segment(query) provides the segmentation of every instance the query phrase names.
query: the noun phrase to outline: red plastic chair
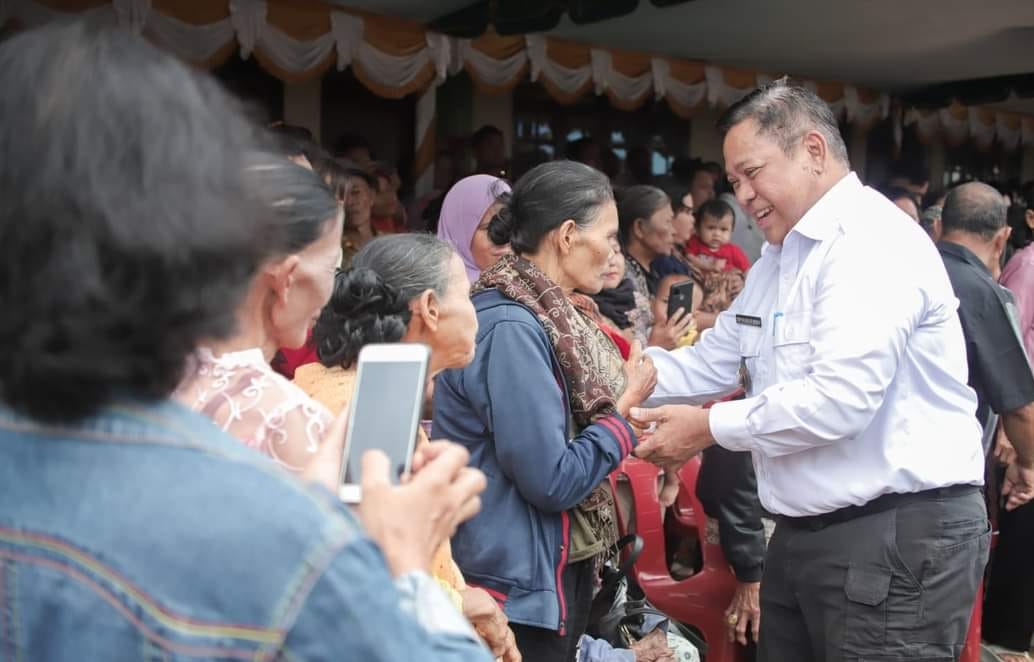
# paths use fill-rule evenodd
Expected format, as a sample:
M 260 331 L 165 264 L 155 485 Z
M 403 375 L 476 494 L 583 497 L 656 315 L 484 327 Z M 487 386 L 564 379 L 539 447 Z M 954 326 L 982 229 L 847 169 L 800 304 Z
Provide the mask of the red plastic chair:
M 695 458 L 686 464 L 680 472 L 682 484 L 677 501 L 669 513 L 682 534 L 696 538 L 699 542 L 703 560 L 701 570 L 689 578 L 677 580 L 671 576 L 668 565 L 662 509 L 656 496 L 660 472 L 654 465 L 629 457 L 610 478 L 616 494 L 622 494 L 622 484 L 626 479 L 631 492 L 632 508 L 631 519 L 619 508 L 618 519 L 622 534 L 635 532 L 645 540 L 645 546 L 631 573 L 652 604 L 670 617 L 698 630 L 707 644 L 706 662 L 740 662 L 743 650 L 728 640 L 724 612 L 733 597 L 737 582 L 718 544 L 706 540 L 706 515 L 696 496 L 696 484 L 700 466 L 700 458 Z

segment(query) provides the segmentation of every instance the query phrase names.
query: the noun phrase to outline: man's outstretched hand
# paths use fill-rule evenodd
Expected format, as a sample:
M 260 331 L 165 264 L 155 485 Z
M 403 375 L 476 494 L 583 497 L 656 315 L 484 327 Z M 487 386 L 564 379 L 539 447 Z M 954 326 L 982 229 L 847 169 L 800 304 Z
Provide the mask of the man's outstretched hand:
M 676 468 L 680 467 L 703 450 L 715 443 L 709 424 L 709 410 L 689 405 L 669 405 L 653 409 L 635 408 L 631 410 L 631 421 L 633 425 L 644 430 L 635 452 L 636 456 L 663 468 Z

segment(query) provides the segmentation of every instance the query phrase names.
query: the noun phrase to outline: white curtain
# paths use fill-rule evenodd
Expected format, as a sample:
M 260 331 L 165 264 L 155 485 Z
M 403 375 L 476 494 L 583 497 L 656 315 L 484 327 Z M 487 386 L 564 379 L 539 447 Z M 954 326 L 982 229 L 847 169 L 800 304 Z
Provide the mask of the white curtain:
M 511 82 L 528 62 L 528 50 L 521 50 L 505 59 L 497 60 L 492 58 L 472 46 L 470 40 L 459 40 L 458 54 L 462 61 L 478 78 L 487 84 L 499 87 Z
M 601 49 L 591 49 L 590 53 L 592 70 L 596 93 L 601 94 L 609 90 L 619 99 L 626 102 L 632 102 L 643 98 L 647 95 L 653 84 L 652 72 L 648 71 L 636 77 L 628 76 L 614 69 L 612 56 L 609 52 Z
M 752 90 L 733 87 L 725 82 L 724 75 L 720 68 L 709 65 L 705 67 L 705 75 L 707 87 L 707 98 L 709 103 L 713 106 L 730 106 L 738 101 Z
M 570 68 L 557 64 L 547 57 L 546 39 L 542 35 L 536 34 L 526 35 L 528 54 L 531 65 L 531 81 L 537 81 L 541 78 L 545 78 L 565 93 L 573 93 L 583 88 L 592 78 L 592 65 L 575 68 Z
M 990 147 L 994 140 L 995 136 L 995 122 L 985 123 L 984 119 L 978 109 L 970 107 L 968 113 L 970 135 L 977 146 L 982 149 L 986 149 Z
M 436 84 L 465 67 L 486 84 L 501 87 L 513 82 L 528 63 L 532 81 L 546 80 L 566 94 L 573 95 L 593 82 L 596 94 L 608 93 L 629 104 L 646 96 L 652 87 L 656 99 L 670 98 L 677 107 L 694 108 L 705 99 L 712 105 L 730 106 L 751 90 L 730 86 L 721 67 L 706 65 L 704 81 L 687 84 L 672 77 L 670 61 L 652 57 L 649 71 L 630 77 L 615 70 L 613 55 L 605 49 L 591 48 L 589 64 L 575 68 L 564 67 L 548 57 L 547 38 L 540 34 L 526 35 L 524 49 L 499 61 L 472 47 L 470 40 L 459 40 L 427 31 L 425 48 L 409 55 L 395 55 L 381 51 L 365 40 L 363 18 L 340 11 L 330 11 L 331 30 L 311 40 L 297 40 L 267 21 L 267 0 L 229 0 L 230 17 L 205 25 L 194 25 L 153 10 L 152 0 L 113 0 L 109 3 L 75 15 L 79 18 L 101 25 L 118 25 L 134 32 L 147 34 L 163 47 L 189 62 L 206 62 L 236 38 L 242 58 L 249 58 L 257 47 L 280 69 L 297 75 L 311 70 L 336 52 L 336 66 L 341 71 L 357 62 L 374 82 L 386 88 L 409 86 L 429 65 L 434 67 Z M 924 115 L 912 110 L 904 118 L 906 124 L 914 124 L 926 141 L 942 133 L 953 144 L 970 138 L 984 148 L 997 138 L 1007 149 L 1034 145 L 1034 118 L 1023 117 L 1019 127 L 1010 127 L 1011 117 L 971 108 L 964 119 L 956 119 L 947 108 Z M 884 93 L 871 103 L 863 103 L 857 88 L 846 84 L 842 98 L 829 103 L 836 114 L 845 113 L 848 123 L 868 125 L 889 115 L 890 97 Z M 71 15 L 51 9 L 37 0 L 0 0 L 0 20 L 13 19 L 30 28 L 51 21 L 67 18 Z M 758 84 L 772 80 L 769 75 L 757 74 Z M 814 90 L 818 85 L 810 80 L 804 84 Z
M 995 115 L 995 131 L 997 138 L 1004 148 L 1009 151 L 1013 151 L 1019 147 L 1021 141 L 1022 123 L 1018 123 L 1015 127 L 1009 127 L 1009 116 L 1000 113 Z
M 679 106 L 686 108 L 694 108 L 706 99 L 708 88 L 706 80 L 695 83 L 686 83 L 676 79 L 671 74 L 671 66 L 669 62 L 660 58 L 652 58 L 651 65 L 654 82 L 655 95 L 657 99 L 670 98 Z

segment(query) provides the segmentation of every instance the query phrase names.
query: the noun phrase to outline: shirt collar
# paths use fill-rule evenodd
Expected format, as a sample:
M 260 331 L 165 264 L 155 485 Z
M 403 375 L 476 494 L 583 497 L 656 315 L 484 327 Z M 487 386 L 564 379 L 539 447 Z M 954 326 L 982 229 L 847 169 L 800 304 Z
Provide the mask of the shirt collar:
M 819 241 L 829 238 L 834 230 L 839 226 L 837 219 L 845 205 L 850 205 L 850 199 L 862 191 L 863 187 L 856 174 L 852 171 L 846 175 L 822 196 L 804 215 L 793 228 L 792 232 L 796 232 L 808 238 Z
M 977 268 L 986 275 L 991 276 L 991 272 L 983 262 L 970 250 L 964 246 L 950 241 L 940 241 L 937 245 L 942 255 L 946 254 Z

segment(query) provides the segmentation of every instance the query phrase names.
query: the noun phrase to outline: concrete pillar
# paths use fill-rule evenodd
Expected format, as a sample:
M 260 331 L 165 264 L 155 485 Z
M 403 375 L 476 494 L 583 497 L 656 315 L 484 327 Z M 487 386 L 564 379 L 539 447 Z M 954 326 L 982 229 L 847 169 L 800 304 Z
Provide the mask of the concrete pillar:
M 321 79 L 317 77 L 300 83 L 284 83 L 284 103 L 283 116 L 286 123 L 307 128 L 311 131 L 316 142 L 320 143 L 321 123 Z

